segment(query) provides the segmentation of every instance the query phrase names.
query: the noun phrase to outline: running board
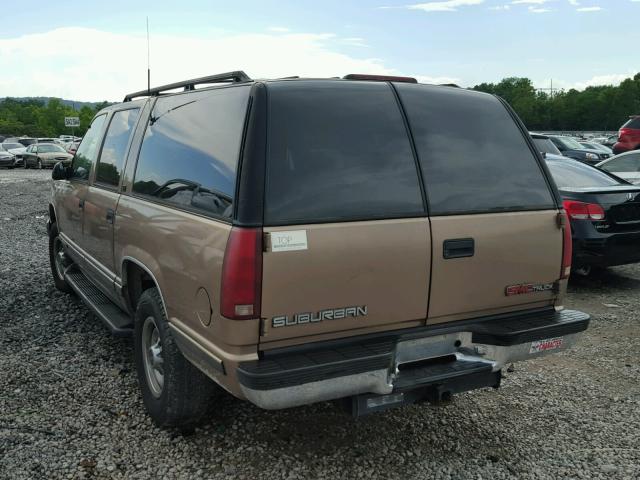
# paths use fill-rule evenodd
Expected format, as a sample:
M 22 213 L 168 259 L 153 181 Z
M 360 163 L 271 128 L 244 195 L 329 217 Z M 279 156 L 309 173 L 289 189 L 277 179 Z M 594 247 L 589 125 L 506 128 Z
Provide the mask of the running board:
M 98 318 L 103 321 L 110 331 L 114 336 L 125 337 L 130 336 L 133 331 L 133 323 L 131 317 L 117 306 L 101 291 L 78 269 L 73 266 L 65 271 L 65 279 L 75 292 Z

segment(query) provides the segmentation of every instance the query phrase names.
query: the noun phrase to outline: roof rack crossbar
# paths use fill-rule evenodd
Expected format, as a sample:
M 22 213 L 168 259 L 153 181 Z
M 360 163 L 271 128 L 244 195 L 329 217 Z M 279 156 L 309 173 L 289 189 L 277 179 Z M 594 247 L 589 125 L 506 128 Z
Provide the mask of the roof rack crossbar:
M 165 92 L 183 87 L 184 91 L 195 90 L 196 85 L 216 83 L 239 83 L 252 81 L 251 79 L 244 71 L 234 71 L 182 81 L 136 92 L 128 94 L 124 97 L 124 102 L 128 102 L 135 98 L 149 96 L 158 96 Z

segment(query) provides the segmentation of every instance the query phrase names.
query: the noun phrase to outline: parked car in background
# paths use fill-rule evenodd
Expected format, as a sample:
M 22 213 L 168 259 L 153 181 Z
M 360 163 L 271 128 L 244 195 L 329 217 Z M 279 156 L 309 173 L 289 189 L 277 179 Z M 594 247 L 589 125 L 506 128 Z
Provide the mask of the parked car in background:
M 543 154 L 543 156 L 549 156 L 562 157 L 562 154 L 555 144 L 551 141 L 547 135 L 536 133 L 531 132 L 530 134 L 533 140 L 536 150 Z
M 37 139 L 36 138 L 26 137 L 20 137 L 22 138 L 17 138 L 16 141 L 21 144 L 25 147 L 29 146 L 29 145 L 37 143 Z
M 0 146 L 0 151 L 8 153 L 13 156 L 14 160 L 13 167 L 23 166 L 23 155 L 26 149 L 20 143 L 4 142 Z
M 620 154 L 602 162 L 596 165 L 599 169 L 606 171 L 631 183 L 636 184 L 640 184 L 640 150 L 636 150 Z
M 3 150 L 0 150 L 0 167 L 12 169 L 15 167 L 15 156 Z
M 608 137 L 605 141 L 601 142 L 604 145 L 608 147 L 613 149 L 613 146 L 617 143 L 618 139 L 618 134 L 616 134 Z
M 35 140 L 37 140 L 36 143 L 58 143 L 59 139 L 56 139 L 48 137 L 40 137 Z
M 602 144 L 595 142 L 590 142 L 580 141 L 579 143 L 585 148 L 590 149 L 597 150 L 610 155 L 613 155 L 612 149 Z
M 614 153 L 618 154 L 628 151 L 640 149 L 640 116 L 633 116 L 619 129 L 618 141 L 613 147 Z
M 574 160 L 559 161 L 547 159 L 546 162 L 563 199 L 563 204 L 571 225 L 573 248 L 572 272 L 584 275 L 589 274 L 593 267 L 605 267 L 640 262 L 640 188 L 599 169 Z
M 556 146 L 563 156 L 569 157 L 582 162 L 592 165 L 594 165 L 610 157 L 611 155 L 595 149 L 586 149 L 575 139 L 571 137 L 558 135 L 549 135 L 548 137 Z
M 23 155 L 25 169 L 33 167 L 41 169 L 47 167 L 51 167 L 57 163 L 62 162 L 65 164 L 70 164 L 73 155 L 69 154 L 60 146 L 52 143 L 44 144 L 37 143 L 39 144 L 33 144 L 28 147 Z

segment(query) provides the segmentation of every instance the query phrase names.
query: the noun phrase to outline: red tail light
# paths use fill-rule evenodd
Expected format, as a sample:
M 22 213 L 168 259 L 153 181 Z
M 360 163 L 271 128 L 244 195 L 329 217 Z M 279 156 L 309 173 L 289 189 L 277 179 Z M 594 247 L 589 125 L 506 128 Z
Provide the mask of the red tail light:
M 233 227 L 227 243 L 222 272 L 221 291 L 221 315 L 227 318 L 236 320 L 258 318 L 260 317 L 262 281 L 262 230 L 258 228 L 241 228 Z
M 587 220 L 600 221 L 605 219 L 605 212 L 601 206 L 597 204 L 589 204 L 577 201 L 566 200 L 563 201 L 563 205 L 570 219 L 581 220 Z
M 624 128 L 623 128 L 619 130 L 619 136 L 618 134 L 619 139 L 622 137 L 631 133 L 630 129 Z
M 569 278 L 571 270 L 572 258 L 572 238 L 571 227 L 567 213 L 565 211 L 560 213 L 565 217 L 563 228 L 563 248 L 562 263 L 561 270 L 560 279 L 565 279 Z

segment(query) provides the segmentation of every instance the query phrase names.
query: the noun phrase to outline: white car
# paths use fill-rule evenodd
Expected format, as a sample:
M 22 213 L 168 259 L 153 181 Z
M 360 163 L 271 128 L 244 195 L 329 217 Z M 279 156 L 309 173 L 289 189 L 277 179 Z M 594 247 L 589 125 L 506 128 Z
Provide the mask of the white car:
M 634 184 L 640 184 L 640 150 L 636 150 L 627 152 L 617 155 L 597 164 L 596 167 L 615 175 Z

